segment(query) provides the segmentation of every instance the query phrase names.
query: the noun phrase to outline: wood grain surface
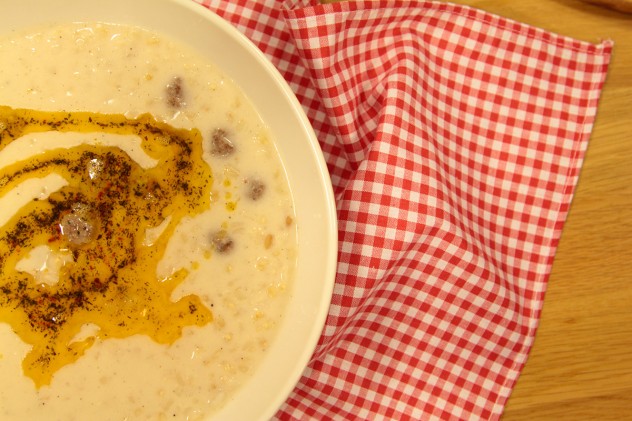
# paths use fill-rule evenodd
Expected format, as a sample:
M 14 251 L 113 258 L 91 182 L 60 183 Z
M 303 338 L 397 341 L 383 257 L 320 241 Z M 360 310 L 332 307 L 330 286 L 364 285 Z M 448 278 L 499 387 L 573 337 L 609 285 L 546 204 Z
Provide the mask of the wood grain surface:
M 530 356 L 505 409 L 502 421 L 535 420 L 632 420 L 632 15 L 581 0 L 453 0 L 454 3 L 465 4 L 564 35 L 591 42 L 612 39 L 615 43 L 609 74 L 600 100 L 598 114 L 577 189 L 556 256 L 545 301 L 542 318 Z

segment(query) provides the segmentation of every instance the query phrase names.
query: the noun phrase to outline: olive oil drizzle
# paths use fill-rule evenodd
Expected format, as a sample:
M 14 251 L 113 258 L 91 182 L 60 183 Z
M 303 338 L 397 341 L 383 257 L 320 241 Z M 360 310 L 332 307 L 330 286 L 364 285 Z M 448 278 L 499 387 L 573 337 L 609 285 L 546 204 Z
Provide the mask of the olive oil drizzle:
M 148 113 L 132 119 L 122 115 L 84 112 L 49 112 L 0 106 L 0 152 L 13 141 L 29 133 L 49 131 L 137 135 L 146 154 L 159 162 L 153 167 L 144 169 L 117 147 L 82 144 L 76 147 L 53 149 L 0 169 L 0 197 L 27 179 L 58 172 L 69 183 L 43 200 L 33 200 L 19 210 L 0 230 L 0 322 L 6 322 L 23 341 L 32 346 L 23 361 L 24 374 L 33 380 L 37 388 L 49 384 L 58 370 L 80 358 L 98 339 L 123 338 L 138 334 L 147 335 L 159 344 L 171 344 L 180 337 L 185 326 L 202 326 L 212 321 L 212 313 L 197 295 L 187 295 L 175 302 L 170 299 L 173 291 L 188 275 L 184 268 L 164 279 L 158 279 L 156 269 L 164 254 L 169 239 L 182 218 L 198 214 L 209 208 L 212 179 L 211 169 L 202 158 L 202 141 L 200 131 L 179 129 L 157 121 Z M 38 284 L 31 274 L 16 270 L 16 266 L 35 246 L 46 245 L 56 252 L 69 254 L 73 258 L 61 267 L 58 282 L 51 284 Z M 73 243 L 63 232 L 63 219 L 81 207 L 80 221 L 88 220 L 90 231 L 87 241 Z M 144 243 L 145 231 L 164 223 L 166 228 L 151 246 Z M 99 326 L 96 334 L 83 339 L 75 339 L 85 323 Z M 99 169 L 98 175 L 93 170 L 96 162 Z

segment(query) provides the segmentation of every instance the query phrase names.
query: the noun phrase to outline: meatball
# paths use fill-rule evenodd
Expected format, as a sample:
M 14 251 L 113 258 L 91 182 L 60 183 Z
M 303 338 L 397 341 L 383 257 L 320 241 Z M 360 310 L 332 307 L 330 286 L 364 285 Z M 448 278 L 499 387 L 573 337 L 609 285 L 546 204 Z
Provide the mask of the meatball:
M 85 209 L 85 205 L 77 204 L 73 209 L 73 211 L 63 216 L 59 224 L 59 227 L 62 235 L 72 246 L 80 246 L 88 243 L 95 238 L 96 225 L 91 213 L 89 210 Z
M 259 179 L 255 178 L 250 178 L 245 180 L 246 188 L 246 197 L 251 200 L 255 201 L 260 200 L 264 193 L 265 193 L 266 187 L 265 183 Z
M 220 128 L 216 128 L 212 134 L 210 144 L 210 152 L 213 156 L 224 157 L 228 156 L 234 153 L 235 147 L 228 134 L 226 130 Z
M 183 81 L 181 77 L 176 76 L 172 80 L 166 87 L 166 100 L 168 105 L 173 108 L 179 109 L 186 105 L 185 98 L 185 94 L 183 85 Z
M 222 230 L 213 234 L 211 238 L 211 242 L 216 252 L 223 254 L 229 253 L 234 247 L 234 243 L 233 239 L 229 236 L 227 232 Z

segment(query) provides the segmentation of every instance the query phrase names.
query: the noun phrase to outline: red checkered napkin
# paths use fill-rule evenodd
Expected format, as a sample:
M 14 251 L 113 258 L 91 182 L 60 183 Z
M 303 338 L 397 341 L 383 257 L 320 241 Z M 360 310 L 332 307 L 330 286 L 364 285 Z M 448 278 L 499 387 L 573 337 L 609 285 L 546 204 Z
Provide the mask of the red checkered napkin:
M 293 2 L 269 0 L 207 0 L 202 3 L 238 27 L 268 55 L 292 86 L 313 124 L 328 162 L 337 198 L 340 233 L 339 265 L 333 301 L 322 338 L 302 379 L 276 417 L 283 419 L 497 419 L 526 360 L 537 327 L 549 273 L 591 131 L 612 48 L 611 41 L 594 46 L 469 8 L 440 2 L 382 1 L 354 1 L 322 6 L 308 0 Z

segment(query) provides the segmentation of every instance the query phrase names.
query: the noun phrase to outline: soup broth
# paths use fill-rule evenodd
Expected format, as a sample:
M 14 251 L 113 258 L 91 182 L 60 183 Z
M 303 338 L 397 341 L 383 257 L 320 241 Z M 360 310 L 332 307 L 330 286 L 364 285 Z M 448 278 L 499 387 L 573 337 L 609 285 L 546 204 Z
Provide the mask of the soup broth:
M 79 23 L 39 28 L 0 39 L 0 355 L 0 420 L 199 420 L 221 408 L 256 369 L 280 325 L 291 291 L 296 261 L 297 234 L 292 200 L 286 175 L 269 131 L 241 90 L 215 66 L 190 49 L 153 32 L 130 26 L 96 23 Z

